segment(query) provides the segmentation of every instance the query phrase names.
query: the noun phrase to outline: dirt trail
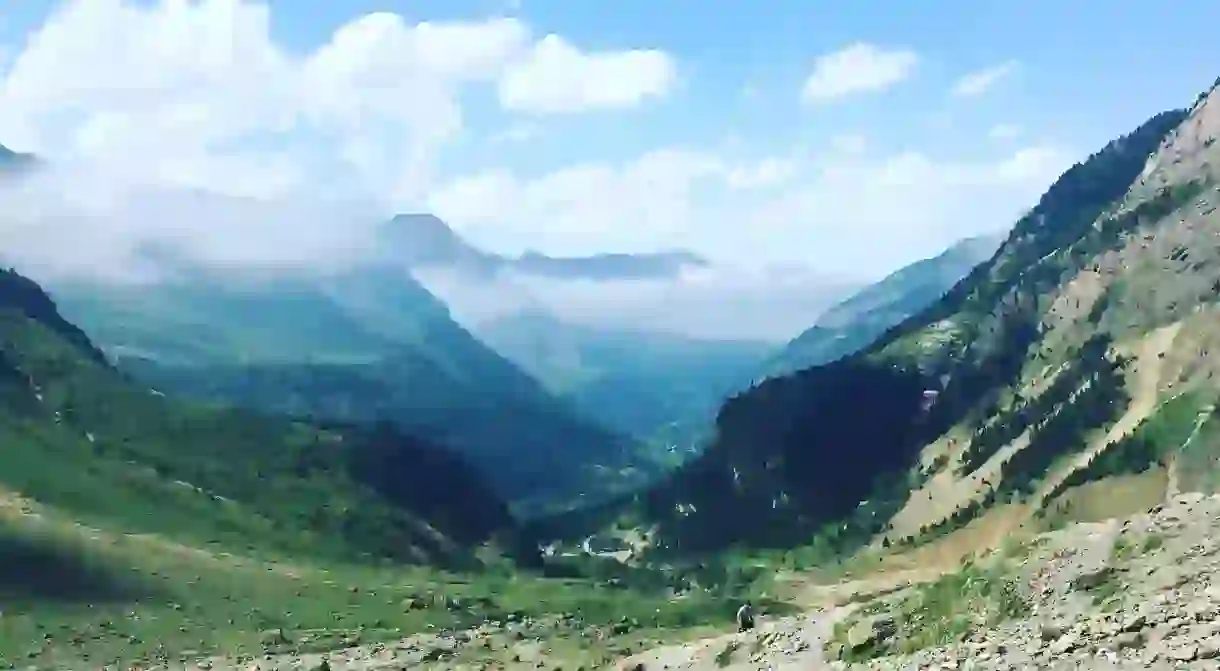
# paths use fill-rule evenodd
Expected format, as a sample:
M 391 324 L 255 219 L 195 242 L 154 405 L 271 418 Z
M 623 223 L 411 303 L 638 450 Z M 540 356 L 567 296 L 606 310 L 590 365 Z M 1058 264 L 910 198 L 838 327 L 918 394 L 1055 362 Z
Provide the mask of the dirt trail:
M 1154 412 L 1158 406 L 1163 362 L 1162 355 L 1169 350 L 1182 326 L 1182 322 L 1176 322 L 1151 333 L 1137 345 L 1133 354 L 1135 358 L 1133 381 L 1130 385 L 1131 400 L 1125 412 L 1105 434 L 1097 438 L 1072 460 L 1070 464 L 1047 479 L 1042 485 L 1035 499 L 1039 502 L 1039 507 L 1046 502 L 1047 495 L 1055 490 L 1075 472 L 1087 466 L 1113 444 L 1130 433 Z
M 706 671 L 717 670 L 740 671 L 763 669 L 802 671 L 827 665 L 823 649 L 837 621 L 848 614 L 856 606 L 847 606 L 820 612 L 815 612 L 769 621 L 764 617 L 756 630 L 742 633 L 731 633 L 687 643 L 661 647 L 644 652 L 629 658 L 624 668 L 632 668 L 633 663 L 643 663 L 645 669 L 667 669 L 671 671 Z

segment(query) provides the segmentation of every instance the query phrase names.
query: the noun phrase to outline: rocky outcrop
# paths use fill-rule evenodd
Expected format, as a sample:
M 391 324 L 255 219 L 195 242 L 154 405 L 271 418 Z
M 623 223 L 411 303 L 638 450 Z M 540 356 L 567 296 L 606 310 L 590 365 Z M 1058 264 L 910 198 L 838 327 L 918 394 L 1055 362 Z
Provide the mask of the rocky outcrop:
M 1121 522 L 1077 526 L 1035 540 L 1031 555 L 1019 561 L 1012 576 L 1023 586 L 1030 613 L 992 628 L 963 631 L 961 641 L 929 648 L 906 655 L 881 657 L 854 664 L 835 662 L 836 668 L 885 670 L 944 668 L 971 668 L 980 670 L 1069 668 L 1098 669 L 1220 669 L 1220 503 L 1220 497 L 1182 496 L 1150 513 Z

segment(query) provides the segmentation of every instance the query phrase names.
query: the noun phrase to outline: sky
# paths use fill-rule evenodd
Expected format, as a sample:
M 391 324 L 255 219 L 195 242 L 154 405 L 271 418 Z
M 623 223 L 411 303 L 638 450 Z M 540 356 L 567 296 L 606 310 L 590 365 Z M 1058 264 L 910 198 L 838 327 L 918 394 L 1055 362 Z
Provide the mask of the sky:
M 1083 2 L 952 0 L 930 3 L 694 0 L 587 2 L 568 0 L 303 0 L 245 1 L 23 0 L 6 3 L 0 17 L 0 144 L 134 183 L 152 183 L 301 205 L 317 198 L 364 203 L 378 213 L 434 211 L 475 244 L 507 254 L 532 249 L 555 255 L 682 248 L 745 265 L 807 264 L 836 277 L 875 278 L 966 236 L 1004 229 L 1069 165 L 1161 110 L 1186 105 L 1220 75 L 1220 2 L 1112 3 L 1104 13 Z M 277 224 L 285 234 L 251 234 L 254 219 L 225 227 L 188 213 L 161 226 L 193 227 L 236 250 L 263 238 L 278 248 L 306 238 L 324 250 L 351 223 L 342 217 L 305 216 Z

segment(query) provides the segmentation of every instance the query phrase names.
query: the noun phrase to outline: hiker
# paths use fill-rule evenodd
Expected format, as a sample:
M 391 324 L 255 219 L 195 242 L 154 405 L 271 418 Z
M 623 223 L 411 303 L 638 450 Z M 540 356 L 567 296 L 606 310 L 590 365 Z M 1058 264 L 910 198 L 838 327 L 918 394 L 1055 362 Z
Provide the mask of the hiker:
M 750 603 L 746 601 L 738 610 L 736 616 L 739 627 L 739 633 L 749 630 L 754 628 L 754 612 Z

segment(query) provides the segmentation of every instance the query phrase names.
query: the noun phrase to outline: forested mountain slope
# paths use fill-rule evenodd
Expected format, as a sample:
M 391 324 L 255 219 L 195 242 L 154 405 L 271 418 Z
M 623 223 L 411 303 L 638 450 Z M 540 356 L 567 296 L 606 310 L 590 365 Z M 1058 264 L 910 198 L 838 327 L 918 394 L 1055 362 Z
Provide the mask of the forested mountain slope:
M 135 284 L 78 283 L 57 285 L 54 292 L 69 317 L 83 325 L 123 368 L 166 392 L 271 412 L 345 421 L 384 420 L 451 446 L 482 471 L 501 495 L 526 509 L 566 502 L 633 480 L 631 442 L 589 422 L 520 369 L 484 345 L 451 318 L 448 309 L 402 269 L 378 265 L 320 277 L 287 274 L 264 276 L 199 271 L 157 283 Z
M 1174 468 L 1186 439 L 1165 441 L 1163 416 L 1196 417 L 1206 427 L 1217 388 L 1212 376 L 1219 363 L 1206 353 L 1220 346 L 1216 302 L 1220 287 L 1216 177 L 1220 166 L 1220 92 L 1213 88 L 1190 109 L 1161 113 L 1065 172 L 1015 226 L 995 257 L 973 271 L 938 302 L 890 330 L 862 352 L 826 365 L 767 381 L 725 403 L 717 419 L 718 439 L 704 455 L 647 497 L 638 516 L 658 547 L 697 552 L 737 543 L 783 546 L 815 535 L 838 548 L 885 538 L 892 543 L 961 523 L 993 506 L 1016 504 L 1033 515 L 1070 486 L 1112 471 Z
M 820 316 L 815 324 L 792 340 L 766 362 L 759 377 L 764 378 L 793 373 L 804 368 L 824 364 L 864 348 L 886 331 L 939 299 L 972 269 L 989 258 L 1004 239 L 999 234 L 963 239 L 935 257 L 921 260 L 900 269 L 844 300 Z
M 189 406 L 126 379 L 109 365 L 83 332 L 62 318 L 51 300 L 34 282 L 11 271 L 0 271 L 0 472 L 0 507 L 21 500 L 49 506 L 83 523 L 126 532 L 156 533 L 196 543 L 216 543 L 334 558 L 375 557 L 462 567 L 474 564 L 473 549 L 498 537 L 516 550 L 514 520 L 473 469 L 455 455 L 382 426 L 361 429 L 265 419 L 242 412 Z M 6 568 L 0 594 L 31 576 L 11 575 Z M 0 546 L 11 542 L 3 532 Z

